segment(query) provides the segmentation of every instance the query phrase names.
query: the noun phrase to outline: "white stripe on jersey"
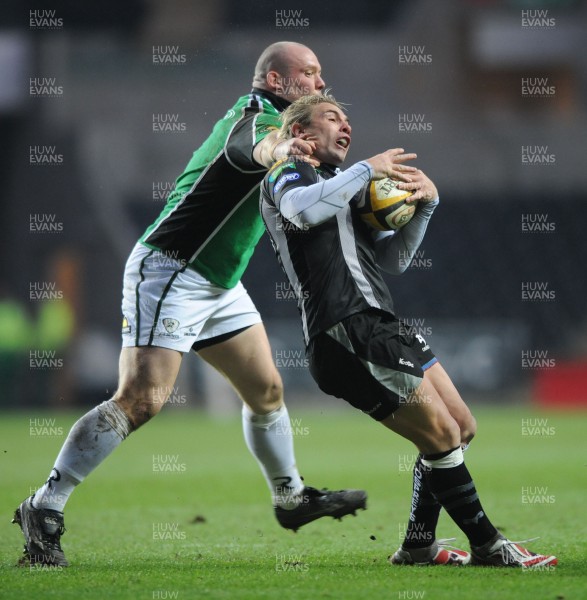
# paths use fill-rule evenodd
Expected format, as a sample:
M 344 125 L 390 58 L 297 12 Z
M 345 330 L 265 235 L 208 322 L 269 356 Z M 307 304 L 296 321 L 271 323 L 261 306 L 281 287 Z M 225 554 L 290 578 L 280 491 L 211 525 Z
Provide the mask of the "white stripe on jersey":
M 350 273 L 359 290 L 367 302 L 374 308 L 382 308 L 374 293 L 371 285 L 362 270 L 356 249 L 356 244 L 351 210 L 348 205 L 336 214 L 337 221 L 342 253 Z

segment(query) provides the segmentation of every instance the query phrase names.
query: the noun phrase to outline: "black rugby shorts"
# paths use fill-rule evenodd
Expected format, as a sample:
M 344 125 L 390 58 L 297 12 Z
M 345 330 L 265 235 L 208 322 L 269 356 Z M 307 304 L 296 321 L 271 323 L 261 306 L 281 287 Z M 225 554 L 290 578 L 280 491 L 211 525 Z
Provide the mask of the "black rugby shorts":
M 307 350 L 310 372 L 322 391 L 344 400 L 379 422 L 392 414 L 421 383 L 424 371 L 437 361 L 425 339 L 392 315 L 375 311 L 367 311 L 350 316 L 311 339 Z

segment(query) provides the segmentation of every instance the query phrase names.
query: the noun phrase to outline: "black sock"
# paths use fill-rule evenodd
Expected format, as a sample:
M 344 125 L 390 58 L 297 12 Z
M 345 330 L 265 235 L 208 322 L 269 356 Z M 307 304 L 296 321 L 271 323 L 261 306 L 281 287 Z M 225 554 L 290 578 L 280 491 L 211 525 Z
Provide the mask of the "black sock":
M 414 465 L 413 474 L 413 489 L 410 516 L 406 531 L 405 537 L 402 547 L 406 549 L 415 548 L 421 548 L 430 546 L 435 539 L 435 533 L 440 511 L 442 507 L 440 503 L 436 500 L 429 490 L 427 479 L 424 472 L 426 469 L 421 462 L 422 456 L 419 455 Z
M 472 546 L 480 546 L 486 543 L 498 533 L 486 515 L 481 505 L 474 483 L 468 470 L 463 461 L 461 447 L 435 455 L 423 455 L 424 474 L 430 491 L 459 527 L 467 536 Z

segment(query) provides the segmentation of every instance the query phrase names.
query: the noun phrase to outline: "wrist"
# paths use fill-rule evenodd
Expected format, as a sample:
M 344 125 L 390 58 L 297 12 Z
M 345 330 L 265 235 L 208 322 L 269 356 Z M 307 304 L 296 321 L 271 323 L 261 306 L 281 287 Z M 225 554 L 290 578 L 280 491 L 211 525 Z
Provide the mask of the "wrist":
M 286 155 L 287 153 L 288 152 L 276 153 L 278 146 L 288 143 L 286 141 L 278 139 L 271 146 L 268 153 L 269 155 L 269 159 L 274 162 L 278 160 L 281 154 Z

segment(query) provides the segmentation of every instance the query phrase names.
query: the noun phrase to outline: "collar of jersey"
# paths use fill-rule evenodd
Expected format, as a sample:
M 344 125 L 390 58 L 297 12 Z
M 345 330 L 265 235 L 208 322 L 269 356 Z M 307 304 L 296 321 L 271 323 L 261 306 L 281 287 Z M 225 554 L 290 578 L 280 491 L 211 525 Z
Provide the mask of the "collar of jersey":
M 324 173 L 331 177 L 336 175 L 338 174 L 340 170 L 338 166 L 333 165 L 325 163 L 321 163 L 319 167 L 317 167 L 317 171 L 323 173 Z
M 285 110 L 291 103 L 283 98 L 280 97 L 269 91 L 253 87 L 251 94 L 252 93 L 259 95 L 267 99 L 275 108 L 281 112 Z

